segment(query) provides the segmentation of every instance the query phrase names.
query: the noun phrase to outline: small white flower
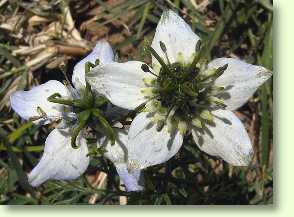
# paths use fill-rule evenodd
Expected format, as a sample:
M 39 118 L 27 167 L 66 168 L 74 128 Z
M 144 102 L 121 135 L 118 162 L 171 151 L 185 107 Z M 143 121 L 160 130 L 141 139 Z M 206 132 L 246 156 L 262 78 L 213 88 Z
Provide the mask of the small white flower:
M 167 161 L 177 153 L 183 142 L 183 136 L 187 134 L 192 133 L 195 142 L 201 150 L 211 155 L 220 157 L 232 165 L 241 166 L 249 165 L 253 151 L 252 145 L 244 126 L 232 111 L 240 107 L 253 95 L 257 88 L 265 82 L 272 74 L 264 67 L 248 64 L 238 59 L 228 58 L 222 58 L 216 59 L 207 64 L 201 58 L 199 46 L 200 39 L 178 15 L 171 10 L 164 12 L 159 22 L 150 50 L 152 54 L 152 68 L 139 61 L 132 61 L 124 63 L 112 63 L 92 69 L 85 77 L 93 89 L 106 97 L 115 105 L 128 109 L 134 109 L 145 103 L 145 110 L 137 115 L 130 126 L 128 138 L 128 169 L 141 169 Z
M 79 125 L 82 120 L 76 124 L 80 114 L 84 112 L 87 118 L 88 110 L 82 111 L 75 109 L 70 104 L 76 102 L 87 103 L 85 94 L 86 89 L 85 74 L 85 65 L 88 61 L 94 64 L 97 59 L 99 59 L 99 65 L 106 65 L 113 62 L 114 55 L 110 45 L 104 41 L 99 41 L 92 52 L 75 66 L 72 78 L 75 89 L 69 84 L 66 86 L 56 80 L 52 80 L 35 87 L 28 91 L 18 91 L 13 94 L 10 99 L 13 110 L 26 120 L 32 120 L 36 124 L 47 124 L 56 121 L 61 121 L 56 128 L 48 136 L 45 143 L 44 153 L 40 161 L 28 176 L 29 182 L 32 186 L 37 186 L 50 179 L 61 180 L 70 180 L 75 179 L 85 172 L 89 164 L 88 147 L 82 131 L 83 125 Z M 129 191 L 143 190 L 138 183 L 140 170 L 129 173 L 126 168 L 125 151 L 120 147 L 124 147 L 126 136 L 120 132 L 116 132 L 117 136 L 117 140 L 114 145 L 110 145 L 111 143 L 106 137 L 102 139 L 108 143 L 106 146 L 106 157 L 113 161 L 121 178 Z M 73 143 L 78 145 L 78 148 L 71 147 Z

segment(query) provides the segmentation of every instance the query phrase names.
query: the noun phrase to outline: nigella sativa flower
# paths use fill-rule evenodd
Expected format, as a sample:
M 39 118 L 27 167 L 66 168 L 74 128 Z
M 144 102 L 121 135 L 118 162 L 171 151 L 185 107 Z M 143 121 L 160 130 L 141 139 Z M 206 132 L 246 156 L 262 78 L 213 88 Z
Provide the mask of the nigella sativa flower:
M 85 135 L 85 127 L 89 126 L 105 133 L 107 137 L 103 136 L 98 139 L 97 147 L 104 147 L 106 151 L 104 156 L 111 160 L 114 164 L 120 177 L 126 186 L 128 191 L 135 191 L 143 189 L 138 183 L 140 172 L 139 170 L 129 173 L 126 166 L 127 134 L 124 130 L 111 128 L 111 117 L 119 115 L 117 109 L 110 108 L 105 98 L 98 94 L 94 94 L 85 80 L 85 74 L 90 68 L 99 65 L 103 66 L 112 63 L 114 59 L 113 51 L 108 43 L 104 41 L 99 41 L 93 51 L 76 65 L 73 73 L 72 80 L 74 87 L 69 84 L 65 85 L 58 81 L 52 80 L 35 87 L 28 91 L 18 91 L 13 94 L 10 99 L 13 110 L 26 120 L 31 120 L 36 124 L 46 124 L 54 122 L 58 123 L 56 128 L 48 136 L 45 143 L 44 153 L 40 161 L 28 176 L 31 186 L 37 186 L 50 179 L 61 180 L 70 180 L 75 179 L 85 172 L 89 163 L 89 152 Z
M 245 166 L 250 163 L 253 152 L 251 141 L 242 123 L 233 112 L 245 103 L 264 82 L 271 77 L 271 72 L 261 66 L 252 65 L 235 58 L 218 58 L 208 63 L 201 55 L 206 46 L 201 46 L 200 39 L 183 20 L 173 11 L 169 10 L 164 12 L 158 24 L 154 38 L 151 45 L 148 49 L 152 56 L 152 68 L 143 62 L 131 61 L 124 63 L 112 63 L 94 68 L 86 75 L 86 79 L 94 90 L 104 95 L 115 105 L 128 109 L 136 109 L 145 104 L 145 108 L 133 119 L 128 134 L 128 170 L 138 170 L 167 161 L 177 153 L 182 145 L 184 136 L 192 134 L 194 141 L 200 149 L 210 155 L 217 156 L 229 163 L 238 166 Z

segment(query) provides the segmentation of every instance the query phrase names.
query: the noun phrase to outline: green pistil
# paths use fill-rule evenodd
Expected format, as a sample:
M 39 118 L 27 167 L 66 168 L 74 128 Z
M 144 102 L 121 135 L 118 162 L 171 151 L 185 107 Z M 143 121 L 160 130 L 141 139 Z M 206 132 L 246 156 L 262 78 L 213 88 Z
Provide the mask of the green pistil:
M 86 88 L 80 91 L 81 97 L 76 99 L 64 99 L 58 92 L 48 97 L 48 101 L 50 102 L 68 106 L 67 108 L 72 108 L 73 112 L 77 114 L 77 122 L 75 127 L 72 131 L 71 140 L 71 144 L 73 148 L 77 148 L 80 146 L 76 142 L 78 136 L 82 129 L 83 129 L 88 125 L 94 123 L 91 121 L 96 120 L 94 125 L 98 124 L 97 126 L 105 131 L 107 136 L 110 140 L 113 145 L 115 141 L 115 135 L 113 130 L 107 119 L 105 118 L 102 110 L 107 105 L 108 101 L 105 97 L 99 96 L 95 96 L 88 82 L 86 82 Z M 95 64 L 88 62 L 85 63 L 85 73 L 88 73 L 92 68 L 97 66 L 100 61 L 96 59 Z M 37 118 L 47 117 L 46 113 L 38 108 L 37 110 L 40 115 L 41 116 Z
M 215 69 L 207 69 L 207 61 L 201 58 L 201 50 L 203 50 L 199 42 L 196 46 L 196 53 L 194 56 L 192 63 L 188 64 L 183 62 L 170 63 L 169 59 L 168 59 L 166 47 L 163 42 L 160 42 L 160 47 L 165 55 L 166 61 L 163 60 L 156 52 L 153 48 L 149 48 L 150 52 L 160 64 L 161 68 L 152 85 L 152 90 L 153 94 L 145 96 L 150 99 L 155 97 L 160 103 L 160 108 L 153 108 L 153 113 L 160 112 L 160 110 L 169 111 L 174 107 L 174 114 L 170 115 L 168 111 L 165 119 L 158 119 L 155 114 L 154 119 L 158 130 L 160 132 L 169 117 L 169 121 L 176 120 L 178 130 L 183 134 L 186 132 L 188 126 L 194 126 L 199 129 L 203 128 L 205 124 L 214 124 L 214 118 L 211 111 L 218 109 L 224 109 L 226 106 L 220 94 L 225 91 L 223 87 L 219 87 L 215 85 L 215 80 L 224 73 L 228 66 L 227 64 Z M 148 65 L 142 65 L 142 70 L 146 72 L 150 72 Z

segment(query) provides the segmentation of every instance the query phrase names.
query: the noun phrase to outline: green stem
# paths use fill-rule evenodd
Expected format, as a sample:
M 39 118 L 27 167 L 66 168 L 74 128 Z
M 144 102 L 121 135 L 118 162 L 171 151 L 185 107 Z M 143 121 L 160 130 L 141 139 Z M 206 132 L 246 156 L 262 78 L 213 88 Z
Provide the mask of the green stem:
M 71 142 L 71 146 L 76 149 L 77 148 L 80 146 L 76 145 L 76 140 L 80 132 L 85 126 L 86 125 L 89 118 L 91 114 L 90 110 L 85 110 L 87 111 L 84 111 L 78 114 L 78 122 L 79 120 L 77 127 L 75 128 L 74 129 L 72 133 Z
M 115 142 L 115 139 L 116 137 L 114 132 L 111 126 L 108 122 L 103 116 L 101 113 L 102 112 L 98 109 L 94 109 L 93 108 L 92 113 L 99 121 L 106 131 L 107 134 L 109 139 L 111 140 L 112 146 Z

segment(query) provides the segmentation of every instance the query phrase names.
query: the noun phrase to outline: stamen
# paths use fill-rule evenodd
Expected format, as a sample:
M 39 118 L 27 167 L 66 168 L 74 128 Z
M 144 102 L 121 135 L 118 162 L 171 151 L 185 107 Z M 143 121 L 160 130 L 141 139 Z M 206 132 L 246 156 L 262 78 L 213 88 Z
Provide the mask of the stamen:
M 156 130 L 159 132 L 163 129 L 164 125 L 164 121 L 158 121 L 156 125 Z
M 96 59 L 95 62 L 95 66 L 98 66 L 100 64 L 100 60 L 98 59 Z
M 142 79 L 144 80 L 143 81 L 145 85 L 146 86 L 151 87 L 149 86 L 154 86 L 156 80 L 148 77 L 149 78 L 146 77 Z
M 156 77 L 157 77 L 159 76 L 154 73 L 152 72 L 151 71 L 148 65 L 147 64 L 143 64 L 142 63 L 141 68 L 144 72 L 148 72 Z
M 192 120 L 192 125 L 196 127 L 201 129 L 202 127 L 202 123 L 200 119 L 199 118 L 195 118 L 193 119 Z
M 178 129 L 181 135 L 184 136 L 186 132 L 188 127 L 186 122 L 184 121 L 179 121 L 178 124 Z
M 87 74 L 91 69 L 92 68 L 96 67 L 94 66 L 96 65 L 90 62 L 86 62 L 85 65 L 85 73 Z
M 41 116 L 39 117 L 46 117 L 47 115 L 44 110 L 40 107 L 38 105 L 37 109 L 37 113 Z
M 195 52 L 197 52 L 195 53 L 200 52 L 202 42 L 200 41 L 202 40 L 198 40 L 195 47 Z
M 70 81 L 66 73 L 67 64 L 66 66 L 66 64 L 62 64 L 60 67 L 61 70 L 65 78 L 67 83 L 70 84 Z
M 156 94 L 156 89 L 152 87 L 146 87 L 148 88 L 143 88 L 139 91 L 146 97 L 149 97 L 154 95 L 155 92 Z
M 228 64 L 226 64 L 222 66 L 218 68 L 217 68 L 215 76 L 216 76 L 216 78 L 220 77 L 225 71 L 228 67 Z
M 227 107 L 226 106 L 226 105 L 223 100 L 213 96 L 211 96 L 208 98 L 210 102 L 222 107 L 223 108 Z
M 32 116 L 34 117 L 30 117 L 29 120 L 30 121 L 35 121 L 45 118 L 41 116 Z
M 148 47 L 148 48 L 150 52 L 154 57 L 160 64 L 162 67 L 166 72 L 170 71 L 168 67 L 163 60 L 152 47 Z
M 159 42 L 160 44 L 161 49 L 164 53 L 166 58 L 169 65 L 171 65 L 171 63 L 169 59 L 167 54 L 167 50 L 165 44 L 161 41 Z
M 198 63 L 201 57 L 201 55 L 204 49 L 204 46 L 202 44 L 200 40 L 198 40 L 196 44 L 195 49 L 196 54 L 191 64 L 191 71 L 194 71 L 197 63 Z
M 89 73 L 92 67 L 93 69 L 96 65 L 100 63 L 100 60 L 98 59 L 96 59 L 95 64 L 94 64 L 90 62 L 86 62 L 85 65 L 85 74 Z M 88 95 L 92 95 L 91 92 L 91 87 L 87 80 L 86 81 L 86 92 Z
M 200 117 L 204 119 L 205 120 L 210 121 L 208 122 L 213 122 L 213 120 L 214 120 L 212 115 L 210 111 L 206 110 L 204 110 L 200 113 Z

